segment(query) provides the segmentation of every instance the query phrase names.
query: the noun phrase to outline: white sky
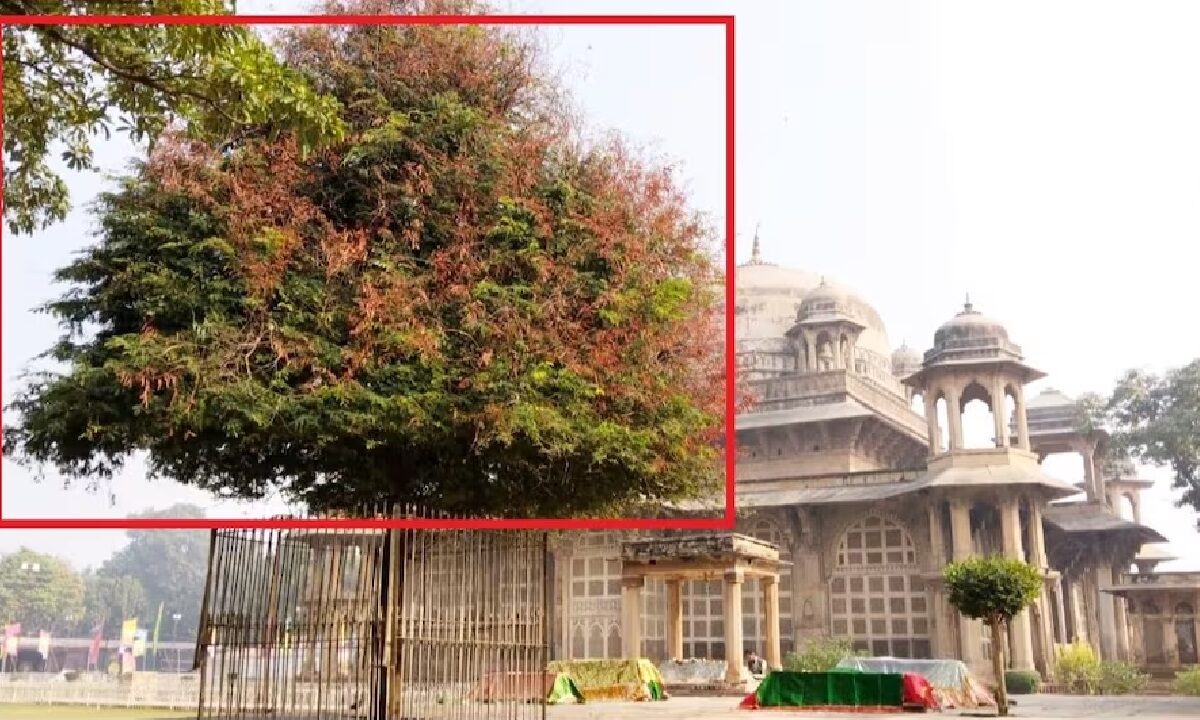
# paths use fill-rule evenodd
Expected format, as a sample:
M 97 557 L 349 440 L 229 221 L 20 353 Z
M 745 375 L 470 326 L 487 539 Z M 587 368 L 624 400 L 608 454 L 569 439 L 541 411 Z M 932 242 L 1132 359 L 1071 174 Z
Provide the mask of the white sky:
M 556 13 L 734 13 L 737 19 L 739 257 L 744 260 L 755 224 L 761 222 L 764 253 L 769 261 L 829 274 L 853 286 L 881 312 L 893 344 L 927 348 L 935 328 L 957 311 L 967 290 L 978 309 L 1004 321 L 1032 364 L 1051 374 L 1028 393 L 1050 385 L 1071 394 L 1106 390 L 1126 367 L 1172 368 L 1200 356 L 1194 283 L 1200 231 L 1200 42 L 1200 5 L 1193 2 L 1105 2 L 768 0 L 511 0 L 502 10 Z M 697 207 L 723 219 L 722 29 L 572 27 L 545 30 L 555 58 L 594 128 L 615 128 L 679 160 Z M 68 222 L 33 237 L 4 239 L 2 380 L 7 401 L 22 367 L 58 335 L 51 320 L 28 310 L 56 294 L 47 277 L 89 239 L 90 218 L 78 209 Z M 138 465 L 115 483 L 115 503 L 49 479 L 37 485 L 26 471 L 4 462 L 4 516 L 116 517 L 185 500 L 211 505 L 198 491 L 141 480 Z M 24 544 L 65 555 L 78 565 L 97 564 L 125 541 L 122 531 L 22 531 L 0 530 L 0 553 Z M 1143 517 L 1170 538 L 1181 568 L 1200 568 L 1194 511 L 1175 507 L 1166 472 L 1147 470 L 1159 482 L 1144 501 Z M 105 169 L 118 170 L 133 148 L 114 140 L 98 147 Z M 69 178 L 77 209 L 104 184 L 95 175 Z M 263 0 L 243 3 L 243 12 L 297 12 L 308 3 Z M 1046 470 L 1073 482 L 1081 477 L 1078 459 L 1049 458 Z M 213 515 L 262 515 L 262 508 L 223 506 Z

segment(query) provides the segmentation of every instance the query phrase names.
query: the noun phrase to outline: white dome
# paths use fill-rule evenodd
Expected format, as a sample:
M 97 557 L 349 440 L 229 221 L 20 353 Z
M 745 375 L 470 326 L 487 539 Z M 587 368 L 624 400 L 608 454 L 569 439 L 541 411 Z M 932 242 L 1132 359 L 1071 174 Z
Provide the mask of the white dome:
M 735 277 L 736 303 L 736 331 L 739 349 L 750 349 L 782 341 L 789 329 L 795 324 L 804 296 L 822 285 L 822 276 L 815 273 L 763 263 L 749 263 L 737 267 Z M 885 360 L 890 359 L 891 351 L 883 322 L 874 308 L 851 289 L 826 277 L 824 281 L 827 287 L 835 289 L 847 300 L 853 315 L 866 326 L 859 338 L 857 345 L 860 349 L 871 351 Z

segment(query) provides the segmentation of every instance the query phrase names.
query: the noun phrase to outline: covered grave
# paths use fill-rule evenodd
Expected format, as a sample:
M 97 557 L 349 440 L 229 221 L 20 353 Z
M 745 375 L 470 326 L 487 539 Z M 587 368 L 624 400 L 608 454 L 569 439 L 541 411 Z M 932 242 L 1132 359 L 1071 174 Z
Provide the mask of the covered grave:
M 972 708 L 988 705 L 995 705 L 995 700 L 987 689 L 973 677 L 965 663 L 959 660 L 947 659 L 916 659 L 885 657 L 850 657 L 842 660 L 837 667 L 846 670 L 881 673 L 914 674 L 925 678 L 932 686 L 937 705 L 943 709 Z

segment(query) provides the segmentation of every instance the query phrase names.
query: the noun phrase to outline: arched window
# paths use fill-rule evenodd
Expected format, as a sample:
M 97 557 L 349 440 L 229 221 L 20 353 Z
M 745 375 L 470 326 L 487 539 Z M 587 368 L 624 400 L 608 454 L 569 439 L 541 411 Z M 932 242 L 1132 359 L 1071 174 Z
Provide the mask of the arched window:
M 919 658 L 931 658 L 930 626 L 927 600 L 914 545 L 908 532 L 897 523 L 872 515 L 846 529 L 837 548 L 834 573 L 830 581 L 832 633 L 835 637 L 849 638 L 857 649 L 868 651 L 873 655 Z

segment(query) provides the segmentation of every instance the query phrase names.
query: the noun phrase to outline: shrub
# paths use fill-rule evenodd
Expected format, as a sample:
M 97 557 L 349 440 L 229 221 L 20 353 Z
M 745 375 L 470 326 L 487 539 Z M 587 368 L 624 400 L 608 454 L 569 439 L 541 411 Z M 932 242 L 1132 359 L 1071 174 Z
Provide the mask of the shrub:
M 1136 665 L 1125 662 L 1101 661 L 1092 647 L 1085 643 L 1076 643 L 1059 649 L 1055 671 L 1056 677 L 1066 692 L 1077 694 L 1125 695 L 1137 693 L 1144 689 L 1150 676 L 1141 672 Z
M 1146 685 L 1150 676 L 1141 672 L 1136 665 L 1126 662 L 1102 662 L 1099 667 L 1099 679 L 1098 688 L 1099 694 L 1108 695 L 1115 695 L 1134 694 L 1140 692 Z
M 1177 672 L 1172 687 L 1174 693 L 1182 695 L 1200 696 L 1200 666 L 1196 666 L 1184 671 Z
M 1034 694 L 1038 692 L 1041 678 L 1038 673 L 1032 671 L 1022 670 L 1010 670 L 1005 673 L 1005 681 L 1008 691 L 1013 694 Z
M 1066 692 L 1078 694 L 1095 694 L 1100 680 L 1100 660 L 1093 648 L 1087 644 L 1078 642 L 1058 649 L 1055 668 L 1055 676 Z
M 851 643 L 848 639 L 840 638 L 817 638 L 807 642 L 802 651 L 789 653 L 785 657 L 783 665 L 785 670 L 801 672 L 824 672 L 834 668 L 844 659 L 856 655 Z

